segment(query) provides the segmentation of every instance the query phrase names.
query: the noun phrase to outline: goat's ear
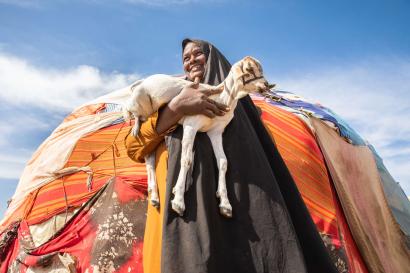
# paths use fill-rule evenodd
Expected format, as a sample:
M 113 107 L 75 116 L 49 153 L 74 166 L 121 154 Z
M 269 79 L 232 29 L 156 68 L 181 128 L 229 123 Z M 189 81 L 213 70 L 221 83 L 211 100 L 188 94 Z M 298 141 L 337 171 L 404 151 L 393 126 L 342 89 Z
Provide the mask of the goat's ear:
M 253 70 L 252 64 L 250 59 L 248 59 L 245 64 L 245 71 L 249 72 Z
M 244 64 L 244 61 L 242 61 L 237 64 L 239 65 L 236 65 L 234 71 L 236 75 L 237 76 L 241 76 L 244 72 L 243 73 L 244 69 L 243 70 L 244 66 L 243 68 Z

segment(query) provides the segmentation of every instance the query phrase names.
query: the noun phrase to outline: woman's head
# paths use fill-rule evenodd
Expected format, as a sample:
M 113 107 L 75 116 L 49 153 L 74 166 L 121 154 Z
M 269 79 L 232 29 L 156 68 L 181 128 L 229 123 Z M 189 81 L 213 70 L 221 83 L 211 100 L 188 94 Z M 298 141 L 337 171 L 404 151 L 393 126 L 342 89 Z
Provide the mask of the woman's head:
M 184 70 L 186 75 L 189 80 L 194 81 L 198 77 L 202 83 L 205 74 L 205 70 L 206 66 L 207 58 L 203 49 L 200 44 L 194 41 L 185 39 L 183 43 L 183 51 L 182 58 Z
M 183 58 L 184 70 L 188 80 L 194 81 L 196 77 L 200 77 L 200 82 L 212 85 L 217 85 L 223 81 L 228 74 L 231 67 L 230 63 L 227 60 L 219 50 L 214 46 L 206 41 L 194 39 L 183 39 L 182 44 Z M 195 65 L 191 65 L 185 62 L 184 57 L 184 53 L 191 53 L 194 48 L 193 55 L 197 52 L 199 60 L 198 58 L 195 64 L 201 66 L 194 69 L 192 69 Z M 193 62 L 195 57 L 191 57 Z M 203 54 L 199 54 L 201 50 Z

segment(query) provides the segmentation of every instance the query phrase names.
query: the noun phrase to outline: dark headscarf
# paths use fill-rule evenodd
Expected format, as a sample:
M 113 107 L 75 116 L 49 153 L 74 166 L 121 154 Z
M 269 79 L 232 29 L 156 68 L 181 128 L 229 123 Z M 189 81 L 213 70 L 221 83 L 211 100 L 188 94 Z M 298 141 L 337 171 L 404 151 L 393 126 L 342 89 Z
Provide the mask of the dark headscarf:
M 198 133 L 194 143 L 194 163 L 187 177 L 187 187 L 185 195 L 186 210 L 182 218 L 171 210 L 170 202 L 172 195 L 171 191 L 176 182 L 179 173 L 181 152 L 182 126 L 178 127 L 166 140 L 169 155 L 168 163 L 166 203 L 164 219 L 161 267 L 163 273 L 209 273 L 257 273 L 261 272 L 302 273 L 337 273 L 335 269 L 304 203 L 290 174 L 269 134 L 266 130 L 251 99 L 248 96 L 240 100 L 235 110 L 233 119 L 223 133 L 223 143 L 228 162 L 228 170 L 226 174 L 228 195 L 233 209 L 233 219 L 227 219 L 219 214 L 219 201 L 215 196 L 218 178 L 218 171 L 210 141 L 206 133 Z M 207 42 L 200 40 L 185 39 L 182 43 L 182 49 L 191 41 L 200 46 L 207 58 L 203 83 L 216 85 L 223 81 L 229 72 L 231 65 L 216 47 Z

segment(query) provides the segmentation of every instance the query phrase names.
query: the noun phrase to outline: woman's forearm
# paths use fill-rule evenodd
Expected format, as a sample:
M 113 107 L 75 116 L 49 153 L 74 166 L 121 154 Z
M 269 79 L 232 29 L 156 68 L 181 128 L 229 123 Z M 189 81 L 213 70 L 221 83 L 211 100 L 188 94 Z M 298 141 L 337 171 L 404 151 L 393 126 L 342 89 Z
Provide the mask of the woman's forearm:
M 187 115 L 204 115 L 210 118 L 214 118 L 216 116 L 220 116 L 224 115 L 230 109 L 225 105 L 216 102 L 208 98 L 208 96 L 220 93 L 223 90 L 198 88 L 198 86 L 194 83 L 183 88 L 179 94 L 175 97 L 164 107 L 160 110 L 158 119 L 157 121 L 156 130 L 158 134 L 162 134 L 177 123 L 181 118 Z
M 177 111 L 172 101 L 171 102 L 163 107 L 158 114 L 158 118 L 156 128 L 157 134 L 161 134 L 165 132 L 170 128 L 176 124 L 183 116 L 183 114 Z

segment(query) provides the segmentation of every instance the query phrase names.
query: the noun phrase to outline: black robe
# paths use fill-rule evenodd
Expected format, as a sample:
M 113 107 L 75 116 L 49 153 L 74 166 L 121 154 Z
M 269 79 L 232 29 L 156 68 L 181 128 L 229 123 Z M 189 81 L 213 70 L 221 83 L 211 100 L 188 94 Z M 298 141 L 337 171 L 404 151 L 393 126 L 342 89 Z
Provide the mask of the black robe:
M 233 209 L 233 219 L 228 219 L 219 214 L 219 201 L 216 197 L 218 170 L 210 141 L 206 133 L 197 133 L 194 145 L 194 163 L 188 175 L 185 197 L 186 209 L 182 218 L 171 209 L 172 189 L 176 182 L 179 173 L 181 152 L 182 126 L 178 127 L 166 140 L 169 155 L 168 164 L 165 218 L 163 227 L 161 269 L 163 273 L 260 273 L 265 272 L 308 273 L 332 273 L 337 271 L 332 263 L 314 224 L 291 176 L 268 132 L 267 132 L 251 99 L 247 96 L 241 100 L 234 112 L 234 117 L 223 133 L 223 145 L 228 161 L 228 169 L 226 175 L 228 195 Z M 207 61 L 203 83 L 216 85 L 223 81 L 229 72 L 231 66 L 224 56 L 212 45 L 204 41 L 194 40 L 202 49 L 207 57 Z M 192 40 L 183 40 L 183 47 Z

